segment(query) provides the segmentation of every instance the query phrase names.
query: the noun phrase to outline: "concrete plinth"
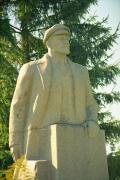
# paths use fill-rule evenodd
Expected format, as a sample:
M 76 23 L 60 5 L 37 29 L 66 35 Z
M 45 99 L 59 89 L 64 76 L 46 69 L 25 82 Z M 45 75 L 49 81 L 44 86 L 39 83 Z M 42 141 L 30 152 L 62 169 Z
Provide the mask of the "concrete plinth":
M 50 175 L 51 177 L 50 170 L 49 161 L 43 160 L 29 160 L 31 161 L 27 161 L 27 167 L 31 173 L 32 174 L 30 178 L 29 176 L 29 180 L 51 180 L 51 179 Z
M 87 130 L 80 127 L 65 126 L 59 125 L 55 125 L 51 126 L 51 149 L 52 155 L 51 159 L 52 163 L 52 180 L 105 180 L 109 180 L 108 176 L 107 163 L 105 149 L 104 131 L 101 130 L 99 134 L 94 138 L 89 138 L 87 132 Z
M 33 168 L 33 174 L 35 174 L 35 178 L 33 179 L 40 180 L 108 180 L 108 174 L 107 163 L 105 145 L 104 132 L 102 129 L 96 137 L 92 138 L 88 137 L 87 129 L 82 128 L 79 126 L 57 125 L 51 125 L 45 131 L 45 133 L 49 139 L 47 140 L 51 143 L 49 143 L 48 156 L 46 153 L 45 156 L 49 158 L 41 161 L 39 157 L 38 156 L 38 160 L 34 161 L 28 161 L 30 166 L 30 162 L 31 164 L 31 171 Z M 40 146 L 44 143 L 40 144 L 42 143 L 39 144 Z M 46 149 L 45 152 L 47 153 Z

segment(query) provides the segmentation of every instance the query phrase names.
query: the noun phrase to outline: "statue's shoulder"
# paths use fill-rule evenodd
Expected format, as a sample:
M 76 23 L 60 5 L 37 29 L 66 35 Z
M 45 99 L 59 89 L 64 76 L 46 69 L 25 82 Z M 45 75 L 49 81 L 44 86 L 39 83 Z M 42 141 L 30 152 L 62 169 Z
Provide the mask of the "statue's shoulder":
M 33 77 L 34 73 L 35 75 L 37 71 L 38 73 L 38 67 L 37 66 L 41 61 L 42 58 L 37 60 L 31 61 L 30 61 L 22 65 L 19 71 L 19 78 L 23 78 L 24 77 L 29 78 L 29 79 Z
M 22 72 L 23 73 L 24 71 L 24 74 L 33 74 L 38 71 L 37 65 L 44 63 L 46 60 L 44 56 L 41 58 L 36 60 L 30 61 L 22 65 L 21 69 L 20 70 L 20 74 Z
M 30 69 L 34 69 L 32 68 L 36 67 L 36 65 L 43 62 L 43 57 L 41 58 L 36 60 L 30 61 L 22 65 L 23 68 Z
M 76 63 L 72 61 L 70 61 L 72 65 L 72 67 L 73 65 L 75 69 L 76 67 L 76 69 L 86 73 L 88 71 L 86 67 L 80 64 Z
M 22 76 L 26 74 L 28 76 L 32 76 L 32 75 L 35 71 L 35 67 L 37 63 L 36 59 L 35 61 L 31 61 L 26 63 L 21 66 L 19 73 L 19 75 L 23 75 Z
M 38 62 L 35 60 L 33 61 L 31 61 L 26 63 L 22 65 L 22 68 L 30 68 L 36 64 Z

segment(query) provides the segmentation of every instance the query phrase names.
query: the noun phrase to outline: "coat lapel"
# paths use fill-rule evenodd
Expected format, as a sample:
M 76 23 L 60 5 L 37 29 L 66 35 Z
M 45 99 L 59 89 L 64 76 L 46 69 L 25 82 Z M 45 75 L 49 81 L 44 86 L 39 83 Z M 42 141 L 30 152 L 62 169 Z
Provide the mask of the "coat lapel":
M 81 106 L 81 100 L 83 92 L 82 88 L 83 89 L 84 82 L 83 84 L 83 77 L 82 73 L 81 68 L 80 66 L 76 66 L 76 64 L 69 60 L 69 63 L 71 68 L 73 79 L 73 88 L 74 92 L 73 90 L 74 96 L 74 102 L 75 100 L 74 105 L 75 105 L 74 109 L 75 113 L 75 117 L 78 121 L 79 117 L 78 116 L 80 112 Z M 81 92 L 82 90 L 82 94 Z

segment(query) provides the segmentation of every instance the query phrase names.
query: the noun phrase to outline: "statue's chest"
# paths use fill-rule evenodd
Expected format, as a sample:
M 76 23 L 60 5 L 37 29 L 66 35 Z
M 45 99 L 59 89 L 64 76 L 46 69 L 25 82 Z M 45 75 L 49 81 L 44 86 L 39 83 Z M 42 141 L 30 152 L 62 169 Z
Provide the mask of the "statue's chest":
M 54 77 L 55 81 L 59 82 L 61 85 L 62 86 L 66 86 L 71 84 L 72 82 L 73 84 L 73 75 L 70 65 L 68 63 L 64 64 L 58 64 L 56 63 L 52 65 L 52 76 Z

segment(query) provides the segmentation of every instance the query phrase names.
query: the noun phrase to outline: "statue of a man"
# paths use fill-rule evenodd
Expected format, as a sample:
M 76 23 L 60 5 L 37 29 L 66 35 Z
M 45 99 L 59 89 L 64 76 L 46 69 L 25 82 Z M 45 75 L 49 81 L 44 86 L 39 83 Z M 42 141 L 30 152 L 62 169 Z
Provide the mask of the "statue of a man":
M 50 28 L 45 32 L 43 41 L 46 46 L 49 52 L 40 59 L 36 61 L 32 61 L 23 65 L 20 71 L 16 87 L 11 105 L 10 115 L 9 138 L 9 143 L 11 151 L 15 160 L 17 160 L 21 155 L 26 153 L 27 149 L 26 144 L 31 141 L 28 131 L 31 131 L 47 127 L 53 124 L 58 124 L 75 125 L 81 126 L 88 129 L 88 134 L 91 138 L 95 136 L 99 129 L 97 122 L 97 105 L 95 100 L 93 97 L 87 69 L 83 66 L 72 62 L 67 56 L 70 52 L 69 46 L 70 32 L 69 28 L 64 25 L 60 24 L 56 24 Z M 41 138 L 38 132 L 38 138 Z M 34 141 L 32 142 L 34 147 Z

